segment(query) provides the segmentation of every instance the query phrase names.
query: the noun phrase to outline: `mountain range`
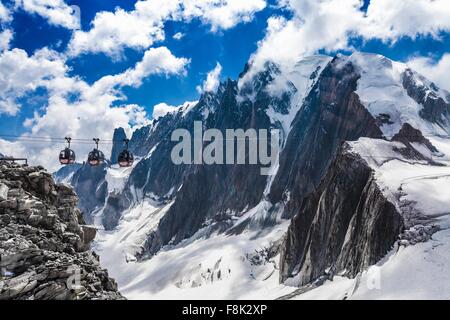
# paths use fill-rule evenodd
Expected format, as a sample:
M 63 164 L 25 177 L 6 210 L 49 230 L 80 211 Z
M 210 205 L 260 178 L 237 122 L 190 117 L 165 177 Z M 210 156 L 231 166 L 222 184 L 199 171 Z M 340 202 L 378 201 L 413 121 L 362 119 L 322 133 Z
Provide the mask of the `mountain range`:
M 247 64 L 237 80 L 222 81 L 216 91 L 203 93 L 198 102 L 186 103 L 133 132 L 128 147 L 137 159 L 131 168 L 119 168 L 116 160 L 126 134 L 122 128 L 115 129 L 110 161 L 99 167 L 79 164 L 62 168 L 53 175 L 57 181 L 72 184 L 80 199 L 78 206 L 87 222 L 101 228 L 95 244 L 103 265 L 118 282 L 121 293 L 128 298 L 339 298 L 449 298 L 450 282 L 441 281 L 438 288 L 432 287 L 444 274 L 450 258 L 448 252 L 449 198 L 445 192 L 450 184 L 450 169 L 448 159 L 450 152 L 450 94 L 407 66 L 380 55 L 356 52 L 349 56 L 339 55 L 332 57 L 321 55 L 301 58 L 295 65 L 287 67 L 268 62 L 261 68 Z M 176 144 L 171 138 L 171 132 L 181 128 L 193 133 L 195 121 L 201 121 L 204 129 L 278 129 L 280 133 L 280 151 L 267 176 L 260 174 L 261 165 L 242 164 L 226 165 L 187 164 L 175 165 L 171 159 L 171 151 Z

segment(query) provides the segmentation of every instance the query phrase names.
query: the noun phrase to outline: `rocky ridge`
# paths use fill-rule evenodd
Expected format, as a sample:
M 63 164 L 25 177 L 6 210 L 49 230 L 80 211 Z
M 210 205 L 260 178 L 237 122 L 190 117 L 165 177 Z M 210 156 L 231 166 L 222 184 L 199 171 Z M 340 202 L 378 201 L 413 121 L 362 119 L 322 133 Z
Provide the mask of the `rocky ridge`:
M 344 143 L 338 156 L 331 165 L 329 170 L 316 191 L 306 198 L 301 205 L 299 213 L 294 217 L 288 230 L 281 250 L 280 267 L 280 280 L 283 282 L 292 277 L 292 283 L 298 286 L 305 285 L 325 275 L 331 276 L 341 272 L 350 277 L 355 277 L 357 273 L 380 260 L 390 249 L 403 229 L 403 218 L 392 203 L 388 201 L 381 191 L 374 177 L 374 172 L 361 157 L 349 151 L 348 145 Z
M 35 167 L 4 162 L 0 163 L 0 300 L 7 299 L 67 299 L 71 300 L 88 299 L 123 299 L 117 288 L 116 282 L 108 276 L 108 272 L 100 266 L 98 256 L 90 250 L 90 245 L 96 234 L 96 229 L 85 225 L 79 209 L 76 208 L 78 197 L 69 185 L 54 183 L 52 175 L 39 166 Z

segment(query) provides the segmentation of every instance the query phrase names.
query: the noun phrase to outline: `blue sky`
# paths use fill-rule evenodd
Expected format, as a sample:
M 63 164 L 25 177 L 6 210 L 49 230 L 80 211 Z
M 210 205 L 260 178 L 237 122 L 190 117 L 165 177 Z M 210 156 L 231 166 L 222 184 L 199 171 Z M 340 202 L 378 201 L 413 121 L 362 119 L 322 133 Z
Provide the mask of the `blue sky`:
M 269 8 L 257 13 L 250 23 L 240 24 L 230 30 L 213 33 L 208 26 L 197 20 L 187 23 L 169 22 L 165 24 L 166 40 L 157 44 L 167 46 L 177 56 L 189 57 L 191 60 L 186 77 L 172 77 L 167 79 L 156 76 L 148 78 L 139 89 L 125 89 L 129 103 L 135 103 L 145 106 L 150 112 L 153 105 L 162 102 L 177 105 L 185 101 L 198 99 L 196 88 L 204 79 L 209 71 L 220 61 L 223 68 L 223 78 L 229 77 L 236 78 L 241 71 L 251 55 L 256 49 L 256 43 L 263 38 L 268 17 L 273 13 L 289 15 L 287 11 Z M 35 50 L 47 46 L 63 52 L 71 37 L 71 31 L 61 27 L 55 27 L 47 24 L 44 18 L 36 15 L 30 15 L 24 12 L 17 12 L 12 26 L 17 33 L 11 46 L 24 49 L 31 55 Z M 81 76 L 90 84 L 105 75 L 119 73 L 132 66 L 142 58 L 143 50 L 138 51 L 126 48 L 125 57 L 122 61 L 114 61 L 103 54 L 89 54 L 80 56 L 68 62 L 72 69 L 72 74 Z M 75 0 L 66 2 L 81 7 L 81 18 L 82 28 L 88 30 L 91 22 L 97 12 L 102 11 L 114 11 L 117 6 L 127 10 L 132 10 L 135 1 L 127 0 Z M 185 34 L 184 38 L 180 41 L 171 38 L 177 32 L 181 32 Z
M 125 16 L 136 14 L 156 14 L 138 8 L 133 0 L 57 0 L 59 6 L 54 8 L 36 6 L 33 0 L 0 0 L 10 17 L 0 17 L 0 32 L 8 30 L 13 34 L 2 54 L 18 55 L 17 48 L 25 52 L 30 63 L 37 59 L 33 55 L 44 48 L 60 55 L 58 64 L 43 72 L 41 81 L 29 85 L 25 83 L 0 91 L 0 134 L 21 135 L 33 130 L 33 134 L 63 135 L 64 127 L 56 122 L 63 120 L 71 126 L 70 117 L 83 118 L 81 110 L 65 114 L 66 119 L 56 119 L 54 115 L 61 97 L 74 111 L 80 104 L 92 103 L 91 108 L 97 108 L 96 102 L 105 104 L 95 117 L 104 118 L 106 123 L 94 122 L 70 127 L 67 131 L 74 134 L 96 128 L 110 128 L 111 133 L 115 126 L 126 124 L 128 115 L 131 123 L 141 116 L 141 110 L 127 111 L 110 110 L 136 104 L 147 112 L 147 118 L 151 118 L 153 106 L 162 102 L 175 106 L 187 101 L 197 100 L 200 94 L 197 87 L 202 85 L 210 71 L 219 63 L 222 67 L 220 79 L 231 78 L 235 79 L 252 56 L 256 66 L 259 57 L 277 59 L 282 63 L 291 63 L 298 56 L 317 53 L 334 54 L 338 52 L 349 53 L 354 50 L 380 53 L 394 60 L 408 62 L 441 84 L 445 83 L 445 75 L 441 70 L 448 67 L 445 58 L 450 49 L 450 17 L 445 0 L 400 0 L 389 6 L 389 1 L 327 0 L 320 2 L 309 0 L 247 0 L 248 7 L 231 0 L 218 4 L 217 0 L 186 0 L 201 8 L 201 13 L 180 11 L 177 18 L 163 17 L 154 24 L 164 33 L 163 39 L 149 34 L 150 39 L 139 38 L 136 45 L 127 40 L 127 36 L 105 49 L 98 49 L 97 45 L 102 42 L 94 33 L 111 32 L 106 25 L 95 27 L 95 23 L 103 13 L 109 12 L 109 26 L 114 25 L 120 34 L 134 18 L 124 23 L 118 16 L 121 7 Z M 121 74 L 139 64 L 150 49 L 164 47 L 173 59 L 185 58 L 177 70 L 154 71 L 159 66 L 146 66 L 152 70 L 133 80 L 133 84 L 115 84 L 96 98 L 79 98 L 83 93 L 83 86 L 87 88 L 103 77 Z M 70 5 L 80 7 L 80 21 L 71 20 Z M 93 37 L 82 45 L 75 43 L 72 38 L 77 34 Z M 69 80 L 77 82 L 62 93 L 57 84 Z M 34 73 L 34 69 L 24 68 L 15 70 L 20 81 L 20 74 Z M 221 4 L 224 8 L 218 16 L 212 11 Z M 179 32 L 184 36 L 177 40 L 172 37 Z M 65 72 L 55 71 L 59 67 L 67 68 Z M 144 26 L 148 18 L 140 18 Z M 48 83 L 47 78 L 55 79 L 54 83 Z M 72 54 L 68 54 L 70 48 L 76 47 Z M 109 96 L 119 94 L 120 99 Z M 6 107 L 1 108 L 2 98 Z M 158 0 L 142 0 L 147 3 Z
M 128 103 L 134 103 L 144 106 L 150 115 L 154 105 L 161 102 L 177 105 L 189 100 L 197 100 L 199 95 L 195 88 L 204 80 L 208 71 L 210 71 L 218 61 L 223 67 L 221 78 L 236 78 L 251 55 L 257 49 L 257 41 L 263 39 L 269 15 L 291 16 L 289 11 L 269 6 L 256 14 L 250 23 L 240 24 L 229 30 L 212 33 L 209 27 L 196 20 L 189 23 L 169 22 L 165 25 L 166 40 L 159 43 L 168 47 L 177 56 L 189 57 L 191 60 L 186 77 L 167 77 L 151 76 L 138 88 L 125 88 Z M 25 49 L 30 56 L 34 51 L 46 46 L 58 51 L 63 51 L 71 38 L 71 30 L 62 27 L 49 25 L 43 17 L 20 10 L 14 13 L 13 28 L 16 34 L 10 46 Z M 364 42 L 359 37 L 351 40 L 357 50 L 380 53 L 392 59 L 403 61 L 414 55 L 431 56 L 437 60 L 446 52 L 450 51 L 450 39 L 448 33 L 443 32 L 441 41 L 427 36 L 421 36 L 416 39 L 400 38 L 395 44 L 385 43 L 377 39 Z M 85 54 L 70 60 L 68 64 L 72 69 L 70 73 L 82 77 L 90 84 L 105 75 L 120 73 L 136 63 L 142 56 L 143 52 L 126 48 L 123 60 L 115 61 L 103 54 Z M 118 7 L 128 10 L 133 10 L 135 1 L 129 0 L 72 0 L 66 2 L 70 5 L 78 5 L 81 9 L 81 21 L 82 29 L 88 30 L 97 12 L 104 11 L 113 11 Z M 0 125 L 12 120 L 16 123 L 16 131 L 20 132 L 20 121 L 31 115 L 35 108 L 26 108 L 22 114 L 14 117 L 0 116 Z M 186 34 L 181 41 L 172 38 L 177 31 Z M 41 104 L 44 98 L 39 95 L 43 92 L 37 92 L 38 98 L 33 99 L 36 104 Z M 29 97 L 22 100 L 27 104 L 33 104 Z M 336 51 L 321 50 L 325 53 L 333 55 Z M 362 10 L 367 8 L 369 1 L 367 1 Z M 348 50 L 339 50 L 346 54 Z M 6 5 L 10 1 L 4 1 Z
M 268 8 L 260 12 L 256 13 L 254 19 L 249 23 L 239 25 L 227 31 L 211 32 L 209 27 L 196 20 L 189 23 L 168 22 L 165 26 L 166 40 L 157 44 L 167 46 L 177 56 L 189 57 L 191 59 L 186 76 L 165 77 L 157 76 L 148 77 L 140 88 L 125 88 L 126 102 L 138 104 L 144 107 L 151 116 L 153 105 L 163 102 L 173 105 L 178 105 L 186 101 L 198 100 L 199 96 L 196 88 L 205 78 L 207 74 L 219 61 L 223 68 L 222 77 L 236 78 L 241 71 L 251 55 L 256 49 L 256 43 L 264 37 L 267 18 L 273 13 L 289 15 L 287 11 Z M 19 10 L 15 12 L 12 24 L 15 34 L 10 47 L 23 49 L 31 56 L 35 50 L 47 47 L 63 52 L 71 38 L 72 31 L 65 28 L 48 24 L 45 18 Z M 114 61 L 104 54 L 85 54 L 70 60 L 68 64 L 71 68 L 70 74 L 79 76 L 91 83 L 106 75 L 120 73 L 132 66 L 142 58 L 143 50 L 125 49 L 124 60 Z M 91 22 L 97 12 L 102 11 L 113 11 L 118 7 L 128 10 L 132 10 L 135 2 L 130 0 L 75 0 L 66 2 L 71 5 L 78 5 L 81 9 L 81 22 L 82 28 L 88 30 Z M 21 134 L 24 130 L 22 123 L 26 118 L 31 116 L 38 106 L 45 102 L 45 93 L 41 90 L 21 99 L 27 105 L 20 114 L 12 116 L 0 114 L 0 126 L 7 125 L 12 134 Z M 178 32 L 185 34 L 183 40 L 176 40 L 171 37 Z

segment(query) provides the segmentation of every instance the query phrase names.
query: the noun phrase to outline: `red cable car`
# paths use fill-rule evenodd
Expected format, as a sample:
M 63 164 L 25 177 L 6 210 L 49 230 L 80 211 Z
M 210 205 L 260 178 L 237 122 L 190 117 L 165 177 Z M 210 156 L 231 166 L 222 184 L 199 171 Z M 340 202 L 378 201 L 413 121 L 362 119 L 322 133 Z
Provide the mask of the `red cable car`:
M 61 165 L 66 165 L 75 163 L 76 158 L 75 153 L 72 149 L 70 149 L 71 138 L 69 137 L 65 137 L 65 139 L 68 143 L 68 145 L 65 149 L 60 152 L 59 156 L 59 160 Z
M 126 146 L 124 150 L 122 150 L 118 156 L 118 162 L 120 167 L 128 167 L 132 166 L 134 161 L 134 157 L 132 153 L 128 151 L 128 147 L 129 139 L 125 139 L 123 140 Z
M 88 163 L 92 166 L 96 166 L 100 165 L 104 163 L 105 159 L 104 153 L 98 149 L 98 145 L 100 140 L 101 139 L 95 138 L 93 140 L 96 144 L 96 148 L 93 149 L 88 155 Z

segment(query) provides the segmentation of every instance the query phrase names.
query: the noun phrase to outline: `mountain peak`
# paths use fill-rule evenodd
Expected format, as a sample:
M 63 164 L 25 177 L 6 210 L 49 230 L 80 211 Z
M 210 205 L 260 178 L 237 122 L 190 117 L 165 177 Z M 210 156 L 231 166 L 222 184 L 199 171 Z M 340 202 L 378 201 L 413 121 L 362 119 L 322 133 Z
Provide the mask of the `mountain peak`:
M 111 154 L 111 161 L 112 165 L 117 163 L 118 156 L 121 151 L 123 148 L 123 142 L 127 137 L 124 128 L 120 127 L 114 130 L 113 139 L 113 144 Z

